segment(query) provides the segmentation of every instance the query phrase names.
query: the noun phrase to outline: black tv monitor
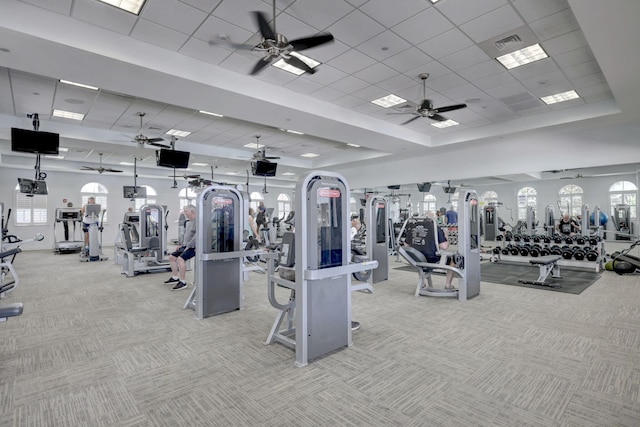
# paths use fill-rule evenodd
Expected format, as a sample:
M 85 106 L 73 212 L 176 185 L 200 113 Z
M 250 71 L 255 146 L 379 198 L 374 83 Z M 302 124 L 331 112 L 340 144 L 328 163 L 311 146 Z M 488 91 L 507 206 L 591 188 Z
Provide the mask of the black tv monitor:
M 146 187 L 134 186 L 133 186 L 123 186 L 123 197 L 127 199 L 140 198 L 147 198 Z
M 361 206 L 363 207 L 367 206 L 366 205 L 367 200 L 365 198 L 361 198 L 360 201 Z
M 454 194 L 456 190 L 456 187 L 443 187 L 444 192 L 447 194 Z
M 160 149 L 157 153 L 157 165 L 160 166 L 173 168 L 184 169 L 188 168 L 190 153 L 182 151 L 167 149 Z
M 271 177 L 276 176 L 277 163 L 273 163 L 265 160 L 258 160 L 251 163 L 252 171 L 253 176 L 258 176 Z
M 399 190 L 401 187 L 401 185 L 390 185 L 386 187 L 389 189 L 392 190 Z
M 41 180 L 34 180 L 22 178 L 18 178 L 19 185 L 21 193 L 33 195 L 47 195 L 48 193 L 46 182 Z
M 418 183 L 417 185 L 419 193 L 420 192 L 429 192 L 431 188 L 431 183 L 425 182 L 423 183 Z
M 15 128 L 11 128 L 11 149 L 15 152 L 20 152 L 44 154 L 51 154 L 55 155 L 59 154 L 59 134 L 47 132 L 37 131 Z

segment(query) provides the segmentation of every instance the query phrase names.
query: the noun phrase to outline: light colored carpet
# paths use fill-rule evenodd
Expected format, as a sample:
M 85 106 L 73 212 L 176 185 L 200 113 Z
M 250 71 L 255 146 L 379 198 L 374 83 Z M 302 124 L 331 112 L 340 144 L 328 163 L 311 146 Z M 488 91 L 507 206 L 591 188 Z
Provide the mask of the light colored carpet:
M 21 285 L 0 303 L 24 302 L 24 314 L 0 325 L 0 426 L 305 426 L 309 425 L 376 426 L 640 426 L 640 282 L 638 276 L 619 276 L 608 271 L 580 296 L 484 283 L 479 296 L 467 302 L 413 296 L 416 274 L 396 269 L 395 257 L 390 259 L 390 280 L 377 284 L 375 294 L 353 294 L 353 317 L 363 325 L 353 336 L 354 346 L 317 360 L 304 368 L 295 368 L 293 351 L 279 345 L 263 345 L 277 312 L 267 301 L 265 276 L 254 272 L 245 286 L 245 310 L 196 321 L 192 310 L 181 310 L 189 291 L 171 292 L 164 273 L 125 278 L 113 261 L 80 263 L 77 256 L 37 251 L 21 253 L 15 262 Z

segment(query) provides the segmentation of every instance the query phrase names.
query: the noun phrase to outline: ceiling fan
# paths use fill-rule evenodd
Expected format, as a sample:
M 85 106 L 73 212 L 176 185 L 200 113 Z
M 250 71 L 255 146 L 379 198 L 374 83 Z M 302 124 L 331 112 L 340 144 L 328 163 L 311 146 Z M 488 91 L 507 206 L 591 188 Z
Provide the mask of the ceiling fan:
M 147 114 L 143 112 L 138 112 L 137 114 L 140 118 L 140 129 L 138 134 L 133 137 L 133 142 L 136 142 L 141 145 L 148 144 L 154 146 L 169 149 L 173 147 L 165 144 L 158 144 L 165 139 L 157 137 L 155 138 L 150 138 L 142 134 L 143 126 L 143 117 Z
M 119 173 L 123 172 L 122 170 L 118 170 L 110 168 L 106 168 L 102 166 L 102 159 L 103 153 L 99 153 L 100 159 L 100 166 L 96 168 L 97 167 L 86 166 L 82 166 L 81 170 L 90 170 L 97 171 L 100 175 L 104 172 L 110 172 Z
M 254 75 L 273 62 L 281 60 L 287 64 L 310 74 L 315 74 L 314 66 L 319 64 L 308 64 L 298 52 L 299 51 L 315 47 L 333 41 L 334 37 L 328 33 L 291 40 L 289 40 L 283 35 L 276 32 L 276 9 L 275 0 L 273 2 L 273 19 L 271 27 L 264 13 L 255 10 L 253 14 L 263 40 L 255 46 L 230 44 L 235 48 L 246 49 L 263 53 L 264 57 L 256 63 L 249 74 Z
M 445 121 L 448 119 L 439 114 L 460 109 L 466 108 L 466 104 L 458 104 L 441 107 L 434 107 L 432 101 L 426 98 L 426 80 L 430 75 L 427 73 L 423 73 L 418 76 L 422 80 L 423 98 L 419 105 L 411 102 L 404 104 L 407 107 L 415 108 L 415 111 L 411 112 L 414 117 L 402 123 L 404 125 L 414 121 L 415 120 L 426 117 L 438 121 Z M 405 113 L 387 113 L 390 114 L 407 114 Z
M 252 159 L 253 160 L 267 161 L 272 160 L 280 159 L 280 157 L 276 156 L 267 156 L 266 153 L 266 148 L 269 148 L 260 145 L 259 142 L 261 135 L 255 135 L 256 141 L 256 146 L 257 152 L 253 154 Z

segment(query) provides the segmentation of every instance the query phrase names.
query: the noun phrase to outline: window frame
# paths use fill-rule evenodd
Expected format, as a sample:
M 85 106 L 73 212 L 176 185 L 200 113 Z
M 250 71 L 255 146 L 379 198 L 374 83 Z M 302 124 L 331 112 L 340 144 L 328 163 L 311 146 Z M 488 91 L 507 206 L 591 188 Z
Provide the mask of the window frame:
M 15 212 L 14 213 L 14 224 L 16 227 L 39 226 L 46 226 L 50 225 L 48 214 L 48 195 L 28 195 L 20 192 L 20 185 L 17 184 L 14 191 Z M 27 221 L 21 220 L 24 216 L 26 212 L 24 211 L 28 211 L 29 220 Z M 40 221 L 35 221 L 36 217 L 44 219 Z M 21 207 L 21 205 L 30 205 L 27 207 Z M 40 206 L 33 206 L 37 204 Z

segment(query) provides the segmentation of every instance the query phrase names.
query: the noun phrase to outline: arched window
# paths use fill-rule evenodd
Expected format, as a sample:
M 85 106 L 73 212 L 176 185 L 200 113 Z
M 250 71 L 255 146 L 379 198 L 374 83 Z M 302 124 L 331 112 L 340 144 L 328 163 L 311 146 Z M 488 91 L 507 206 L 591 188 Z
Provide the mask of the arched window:
M 518 216 L 518 220 L 526 221 L 526 215 L 527 207 L 531 206 L 536 210 L 537 202 L 537 192 L 534 188 L 530 187 L 524 187 L 518 191 L 517 196 Z
M 250 205 L 249 203 L 250 208 L 253 208 L 254 212 L 258 211 L 259 202 L 264 200 L 263 195 L 258 192 L 252 192 L 250 195 Z
M 278 195 L 277 200 L 278 207 L 277 212 L 278 212 L 278 216 L 282 218 L 283 216 L 285 219 L 291 210 L 291 202 L 290 198 L 287 194 L 283 193 L 282 193 Z
M 610 187 L 609 191 L 611 210 L 611 215 L 613 215 L 614 206 L 617 204 L 626 204 L 630 206 L 630 218 L 635 220 L 637 213 L 637 186 L 629 181 L 620 181 L 615 183 Z
M 498 196 L 497 192 L 489 190 L 483 193 L 480 197 L 480 202 L 484 202 L 483 206 L 488 206 L 486 205 L 494 204 L 498 202 Z
M 561 188 L 559 192 L 560 200 L 560 204 L 562 211 L 569 214 L 574 217 L 580 215 L 583 202 L 583 189 L 577 185 L 571 184 Z
M 179 208 L 180 206 L 179 212 L 183 212 L 184 207 L 190 204 L 196 206 L 197 198 L 197 193 L 190 188 L 185 188 L 179 191 Z
M 422 205 L 423 214 L 425 214 L 430 211 L 434 213 L 435 213 L 437 209 L 436 207 L 437 201 L 435 196 L 431 194 L 425 194 L 423 198 Z
M 86 205 L 89 197 L 94 196 L 96 204 L 100 204 L 102 210 L 106 210 L 103 219 L 104 223 L 107 223 L 107 219 L 108 211 L 107 207 L 108 191 L 104 185 L 95 182 L 91 182 L 84 185 L 81 189 L 81 204 L 82 206 Z
M 16 208 L 15 217 L 15 224 L 18 226 L 41 225 L 47 225 L 47 201 L 48 195 L 29 195 L 20 192 L 20 185 L 18 184 L 15 188 L 15 204 Z
M 136 198 L 135 201 L 135 211 L 139 211 L 142 205 L 147 204 L 155 204 L 156 202 L 156 198 L 157 194 L 156 190 L 151 187 L 146 185 L 144 185 L 140 186 L 146 188 L 146 193 L 147 197 L 145 198 Z

